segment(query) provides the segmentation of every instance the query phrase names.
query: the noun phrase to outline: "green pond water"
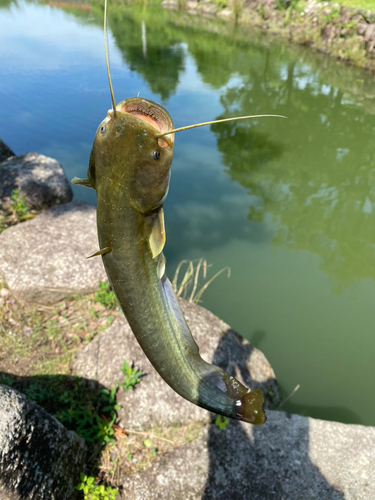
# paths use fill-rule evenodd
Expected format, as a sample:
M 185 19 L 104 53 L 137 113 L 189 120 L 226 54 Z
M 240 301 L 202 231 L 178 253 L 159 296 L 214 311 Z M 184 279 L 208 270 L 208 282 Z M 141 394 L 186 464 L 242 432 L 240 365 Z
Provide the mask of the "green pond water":
M 231 277 L 219 276 L 204 293 L 202 305 L 221 317 L 267 355 L 286 397 L 300 383 L 300 389 L 285 406 L 288 411 L 340 421 L 375 425 L 375 82 L 371 76 L 303 48 L 226 24 L 147 6 L 128 7 L 110 5 L 109 48 L 116 101 L 139 94 L 164 104 L 178 126 L 236 115 L 272 113 L 288 116 L 287 120 L 273 118 L 217 125 L 177 134 L 170 190 L 165 206 L 167 234 L 167 274 L 172 277 L 179 260 L 205 257 L 211 265 L 210 276 L 226 266 L 231 267 Z M 69 177 L 85 177 L 92 142 L 97 126 L 111 107 L 105 66 L 102 27 L 102 7 L 82 4 L 51 6 L 21 1 L 0 2 L 0 137 L 18 154 L 33 150 L 59 159 Z M 74 186 L 75 197 L 95 204 L 95 192 Z

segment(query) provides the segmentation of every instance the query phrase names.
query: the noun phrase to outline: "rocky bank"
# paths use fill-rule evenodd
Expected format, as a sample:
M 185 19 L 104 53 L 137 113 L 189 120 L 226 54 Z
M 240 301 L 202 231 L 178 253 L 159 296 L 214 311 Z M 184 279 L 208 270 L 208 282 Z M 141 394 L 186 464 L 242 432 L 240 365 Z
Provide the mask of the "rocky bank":
M 209 0 L 164 0 L 161 4 L 167 9 L 183 9 L 189 14 L 194 15 L 212 17 L 216 16 L 229 21 L 261 29 L 265 31 L 285 38 L 293 42 L 309 46 L 313 49 L 327 54 L 346 62 L 366 69 L 375 73 L 375 13 L 365 9 L 358 9 L 332 2 L 312 0 L 301 1 L 295 0 L 225 0 L 213 2 Z
M 118 475 L 115 484 L 120 490 L 118 497 L 129 500 L 174 499 L 236 500 L 241 499 L 274 500 L 373 500 L 375 496 L 375 428 L 324 421 L 277 411 L 281 401 L 280 391 L 272 368 L 263 354 L 210 312 L 192 303 L 181 301 L 186 320 L 199 345 L 204 359 L 223 368 L 253 389 L 261 386 L 265 393 L 268 421 L 260 427 L 233 421 L 222 431 L 216 424 L 214 415 L 182 399 L 163 382 L 141 351 L 124 317 L 119 318 L 78 352 L 71 365 L 71 374 L 87 379 L 88 383 L 110 389 L 119 382 L 124 359 L 145 373 L 133 390 L 118 393 L 118 439 L 110 451 L 111 456 L 119 457 L 120 439 L 128 439 L 122 428 L 145 435 L 157 426 L 176 429 L 197 422 L 197 433 L 181 445 L 174 445 L 167 452 L 158 454 L 141 470 L 135 473 Z M 9 291 L 21 300 L 52 304 L 74 293 L 86 293 L 104 276 L 101 258 L 85 260 L 88 254 L 96 250 L 95 209 L 80 202 L 69 202 L 46 210 L 35 218 L 3 231 L 0 236 L 0 273 Z M 10 387 L 0 386 L 0 500 L 63 500 L 76 497 L 75 485 L 85 460 L 85 446 L 81 439 L 38 406 Z

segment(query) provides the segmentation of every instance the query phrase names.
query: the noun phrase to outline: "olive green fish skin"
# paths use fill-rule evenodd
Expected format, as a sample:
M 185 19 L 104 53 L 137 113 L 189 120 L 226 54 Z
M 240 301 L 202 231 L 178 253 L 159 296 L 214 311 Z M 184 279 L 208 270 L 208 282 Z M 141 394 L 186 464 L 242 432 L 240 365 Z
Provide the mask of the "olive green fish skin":
M 164 137 L 160 143 L 154 136 L 159 130 L 142 118 L 142 111 L 138 116 L 121 110 L 131 108 L 141 101 L 140 110 L 150 109 L 152 119 L 158 119 L 157 111 L 163 114 L 164 130 L 173 129 L 173 123 L 169 115 L 160 105 L 143 99 L 131 98 L 116 106 L 116 116 L 111 111 L 98 128 L 91 155 L 88 177 L 90 183 L 97 193 L 97 224 L 100 250 L 107 247 L 111 250 L 102 257 L 109 281 L 138 342 L 155 369 L 170 387 L 190 402 L 219 414 L 259 425 L 265 422 L 265 415 L 262 409 L 263 394 L 260 389 L 251 391 L 218 367 L 208 364 L 200 357 L 198 347 L 190 332 L 170 283 L 164 274 L 160 276 L 161 263 L 164 258 L 162 253 L 154 257 L 150 245 L 150 236 L 168 191 L 173 151 L 173 138 Z

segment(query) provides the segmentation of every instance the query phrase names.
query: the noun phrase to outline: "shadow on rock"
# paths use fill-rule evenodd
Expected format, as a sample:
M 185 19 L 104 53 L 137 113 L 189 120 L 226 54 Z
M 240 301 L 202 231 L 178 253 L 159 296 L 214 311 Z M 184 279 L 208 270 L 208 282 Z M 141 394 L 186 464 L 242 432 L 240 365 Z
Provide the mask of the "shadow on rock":
M 224 431 L 212 422 L 208 432 L 208 443 L 209 465 L 208 476 L 202 497 L 205 500 L 238 500 L 247 499 L 268 500 L 272 499 L 305 500 L 340 500 L 344 497 L 324 478 L 319 469 L 309 458 L 309 419 L 276 411 L 267 411 L 268 422 L 261 426 L 253 426 L 232 420 Z M 221 354 L 222 345 L 219 344 L 213 361 L 234 376 L 238 370 L 246 384 L 252 389 L 258 387 L 267 388 L 268 381 L 262 384 L 254 384 L 247 369 L 246 360 L 239 358 L 237 366 L 231 361 L 224 366 Z M 273 409 L 276 405 L 266 395 L 266 408 Z M 251 357 L 252 347 L 248 345 L 247 356 Z M 235 352 L 232 359 L 236 359 Z M 224 335 L 223 342 L 227 341 Z
M 103 399 L 103 387 L 92 381 L 66 376 L 49 376 L 17 377 L 8 373 L 0 372 L 0 500 L 36 499 L 41 500 L 73 500 L 77 495 L 76 487 L 79 481 L 79 473 L 84 470 L 87 459 L 87 450 L 91 453 L 99 450 L 98 433 L 101 417 L 109 403 L 107 390 Z
M 88 443 L 95 442 L 94 435 L 97 430 L 97 422 L 102 412 L 107 413 L 102 409 L 108 406 L 108 389 L 95 380 L 86 379 L 78 376 L 60 375 L 50 375 L 18 376 L 0 371 L 0 383 L 25 395 L 28 400 L 36 403 L 62 423 L 69 430 L 73 430 Z
M 268 372 L 268 377 L 265 376 L 266 372 L 264 368 L 264 355 L 259 356 L 259 351 L 232 329 L 228 328 L 220 340 L 215 351 L 212 363 L 239 380 L 252 390 L 259 388 L 263 390 L 265 399 L 264 408 L 272 410 L 277 408 L 281 403 L 281 395 L 279 387 L 274 377 L 272 369 Z M 254 374 L 257 374 L 257 380 L 254 380 Z M 264 375 L 261 378 L 260 374 Z

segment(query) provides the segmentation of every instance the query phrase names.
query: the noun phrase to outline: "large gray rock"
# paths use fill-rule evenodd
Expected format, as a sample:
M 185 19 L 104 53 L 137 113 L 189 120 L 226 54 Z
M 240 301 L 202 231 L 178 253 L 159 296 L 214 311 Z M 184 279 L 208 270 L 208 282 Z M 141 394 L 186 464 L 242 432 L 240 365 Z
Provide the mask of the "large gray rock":
M 50 304 L 72 295 L 90 293 L 98 287 L 99 280 L 107 280 L 101 257 L 92 258 L 87 260 L 86 257 L 98 250 L 95 208 L 83 202 L 76 201 L 66 204 L 57 206 L 44 212 L 33 219 L 7 229 L 0 234 L 0 273 L 4 278 L 8 287 L 17 297 L 26 301 Z
M 121 498 L 128 500 L 156 500 L 161 498 L 176 499 L 235 500 L 373 500 L 375 496 L 375 428 L 331 422 L 271 411 L 265 424 L 259 427 L 232 421 L 224 432 L 212 424 L 204 429 L 196 440 L 156 459 L 148 470 L 125 476 Z
M 20 156 L 13 156 L 3 162 L 0 168 L 0 201 L 10 197 L 13 189 L 18 189 L 20 195 L 24 197 L 26 205 L 30 208 L 42 209 L 51 207 L 55 205 L 66 203 L 71 201 L 73 197 L 73 192 L 61 166 L 55 159 L 34 152 L 30 152 Z
M 76 487 L 79 481 L 79 473 L 84 469 L 86 454 L 86 448 L 82 439 L 73 432 L 66 430 L 64 426 L 51 416 L 35 403 L 27 400 L 22 394 L 8 387 L 0 385 L 0 500 L 73 500 L 76 496 Z
M 210 421 L 210 413 L 185 400 L 173 391 L 159 376 L 140 348 L 125 318 L 121 316 L 109 328 L 78 353 L 72 364 L 73 372 L 89 379 L 94 379 L 109 388 L 124 378 L 121 370 L 124 359 L 146 374 L 134 390 L 119 391 L 118 400 L 122 408 L 118 412 L 121 425 L 126 428 L 143 429 L 156 425 L 167 425 L 179 423 L 187 423 L 193 420 L 206 422 Z M 216 364 L 237 378 L 252 389 L 261 387 L 267 395 L 270 390 L 274 395 L 272 399 L 268 398 L 266 406 L 274 406 L 280 404 L 280 394 L 273 370 L 264 355 L 236 333 L 226 324 L 211 313 L 199 306 L 181 300 L 182 310 L 194 337 L 200 348 L 200 354 L 207 362 Z
M 0 139 L 0 162 L 1 162 L 8 158 L 12 156 L 14 156 L 14 152 Z

